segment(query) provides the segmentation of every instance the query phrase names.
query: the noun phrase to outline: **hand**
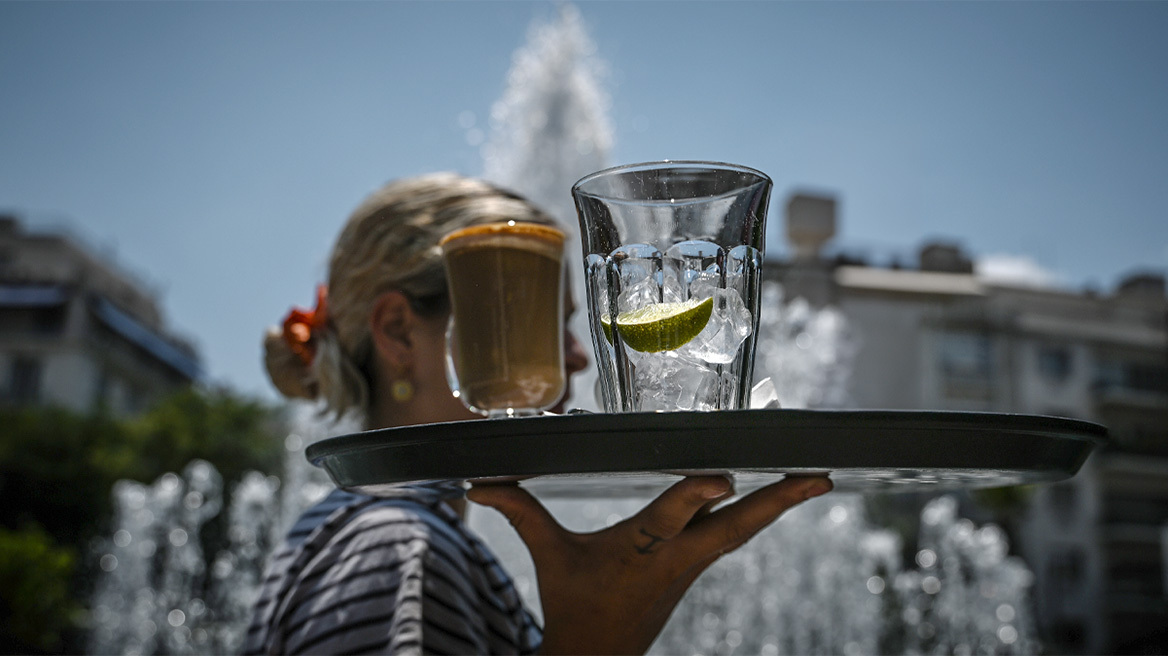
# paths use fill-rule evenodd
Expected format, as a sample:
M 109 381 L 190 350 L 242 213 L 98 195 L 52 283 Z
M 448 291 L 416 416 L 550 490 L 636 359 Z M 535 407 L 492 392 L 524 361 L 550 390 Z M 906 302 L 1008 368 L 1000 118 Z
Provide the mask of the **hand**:
M 499 510 L 508 519 L 533 555 L 545 620 L 543 654 L 587 653 L 592 654 L 644 653 L 656 638 L 681 598 L 698 575 L 724 554 L 738 548 L 792 506 L 831 490 L 832 482 L 825 477 L 789 477 L 714 511 L 713 506 L 733 495 L 732 483 L 723 476 L 683 478 L 634 516 L 596 533 L 580 534 L 565 530 L 535 498 L 517 485 L 476 485 L 467 493 L 470 500 Z

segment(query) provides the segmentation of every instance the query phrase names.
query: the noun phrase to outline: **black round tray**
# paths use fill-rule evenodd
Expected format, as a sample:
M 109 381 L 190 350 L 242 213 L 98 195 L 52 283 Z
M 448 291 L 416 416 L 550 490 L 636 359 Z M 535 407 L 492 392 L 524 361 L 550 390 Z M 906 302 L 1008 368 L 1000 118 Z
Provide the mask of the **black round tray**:
M 839 490 L 886 491 L 988 487 L 1056 481 L 1074 476 L 1095 447 L 1107 443 L 1107 428 L 1097 424 L 1058 417 L 974 412 L 789 410 L 739 410 L 715 412 L 585 414 L 455 422 L 368 431 L 323 440 L 307 447 L 306 456 L 314 464 L 324 468 L 338 486 L 378 495 L 398 484 L 428 480 L 469 479 L 517 480 L 545 495 L 583 497 L 628 496 L 656 492 L 684 474 L 732 474 L 740 492 L 792 474 L 828 473 Z

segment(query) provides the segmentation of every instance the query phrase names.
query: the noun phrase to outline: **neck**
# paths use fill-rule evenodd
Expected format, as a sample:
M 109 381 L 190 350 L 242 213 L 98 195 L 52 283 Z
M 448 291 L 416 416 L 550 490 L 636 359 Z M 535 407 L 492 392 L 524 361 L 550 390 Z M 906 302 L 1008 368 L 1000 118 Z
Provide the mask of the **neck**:
M 367 414 L 366 429 L 373 429 L 397 427 L 428 423 L 434 423 L 436 419 L 429 417 L 424 405 L 417 394 L 408 400 L 400 402 L 394 400 L 389 391 L 391 383 L 383 377 L 379 377 L 371 390 L 370 406 Z
M 426 413 L 421 411 L 418 405 L 413 403 L 397 403 L 390 400 L 384 400 L 372 404 L 367 415 L 366 430 L 400 427 L 428 423 L 435 423 L 443 420 L 430 417 Z M 465 498 L 457 498 L 443 501 L 461 518 L 466 519 L 467 502 Z
M 370 406 L 366 421 L 366 430 L 397 427 L 411 425 L 417 422 L 405 420 L 403 412 L 404 408 L 399 408 L 399 404 L 389 403 L 375 403 Z

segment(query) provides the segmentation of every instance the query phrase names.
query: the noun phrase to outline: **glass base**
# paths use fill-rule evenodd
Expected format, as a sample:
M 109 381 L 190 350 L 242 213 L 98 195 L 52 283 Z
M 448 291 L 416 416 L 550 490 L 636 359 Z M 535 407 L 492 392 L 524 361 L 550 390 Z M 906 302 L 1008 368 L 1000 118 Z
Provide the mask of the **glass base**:
M 541 416 L 547 414 L 551 414 L 538 409 L 526 409 L 506 408 L 504 409 L 491 409 L 486 411 L 487 418 L 492 419 L 499 419 Z

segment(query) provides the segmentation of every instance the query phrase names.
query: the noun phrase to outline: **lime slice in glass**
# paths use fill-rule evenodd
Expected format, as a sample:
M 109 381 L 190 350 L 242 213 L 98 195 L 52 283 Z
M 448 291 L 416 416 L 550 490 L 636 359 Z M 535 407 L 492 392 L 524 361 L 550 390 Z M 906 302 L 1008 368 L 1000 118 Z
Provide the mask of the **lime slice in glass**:
M 696 337 L 704 329 L 712 314 L 713 297 L 702 299 L 693 299 L 684 302 L 655 304 L 622 313 L 617 318 L 616 325 L 624 342 L 629 348 L 641 352 L 658 352 L 678 349 Z M 607 338 L 611 341 L 611 325 L 608 317 L 602 317 L 601 323 Z

